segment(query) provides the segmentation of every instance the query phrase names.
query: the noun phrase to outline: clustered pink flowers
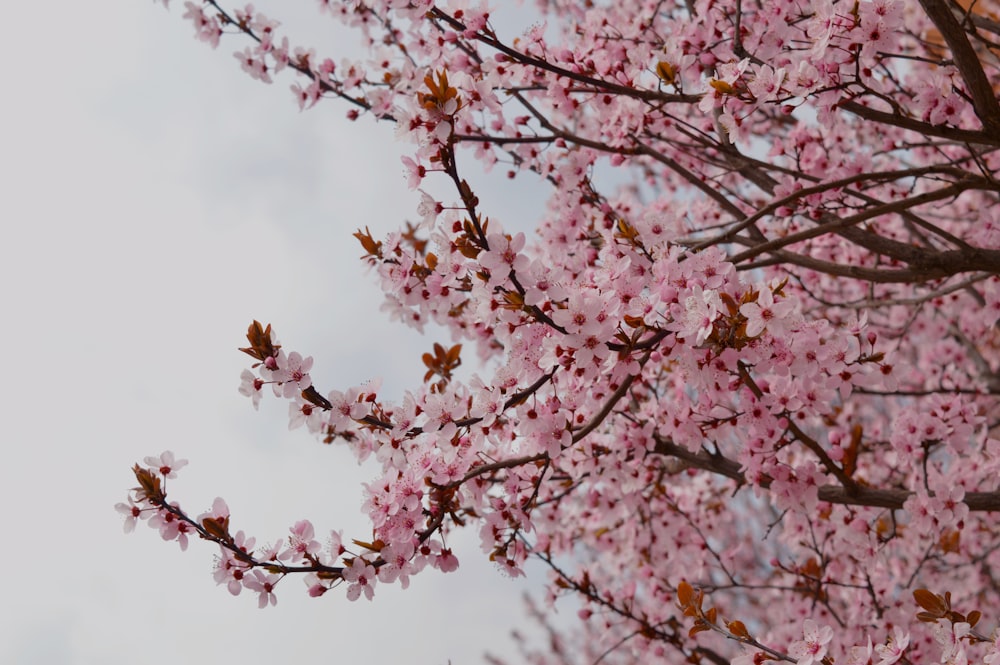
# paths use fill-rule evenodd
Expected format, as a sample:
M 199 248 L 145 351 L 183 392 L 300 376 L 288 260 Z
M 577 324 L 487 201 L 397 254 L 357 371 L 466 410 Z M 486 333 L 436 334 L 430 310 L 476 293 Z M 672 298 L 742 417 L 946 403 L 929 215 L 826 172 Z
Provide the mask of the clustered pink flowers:
M 335 62 L 278 38 L 279 24 L 248 6 L 231 14 L 213 1 L 186 4 L 198 37 L 214 45 L 228 32 L 246 39 L 236 57 L 249 75 L 269 83 L 284 68 L 299 74 L 292 93 L 304 109 L 331 97 L 349 105 L 348 117 L 388 120 L 412 147 L 402 174 L 412 190 L 432 176 L 453 185 L 453 200 L 439 201 L 424 192 L 416 223 L 378 240 L 367 229 L 354 234 L 396 320 L 421 330 L 430 322 L 453 339 L 424 355 L 425 383 L 392 402 L 373 384 L 331 390 L 312 385 L 312 358 L 284 350 L 269 325 L 251 324 L 240 390 L 256 408 L 267 392 L 289 404 L 290 423 L 373 461 L 378 471 L 362 491 L 372 533 L 346 543 L 336 531 L 322 544 L 308 521 L 297 522 L 284 540 L 266 547 L 232 527 L 224 501 L 195 518 L 167 498 L 166 482 L 183 463 L 168 452 L 133 469 L 139 484 L 120 508 L 129 531 L 141 520 L 184 547 L 192 534 L 221 547 L 214 578 L 236 595 L 246 587 L 267 607 L 289 575 L 300 574 L 313 597 L 343 585 L 348 600 L 373 599 L 379 583 L 402 585 L 428 566 L 446 572 L 459 566 L 447 535 L 456 528 L 478 528 L 484 553 L 509 575 L 521 575 L 529 556 L 547 564 L 550 601 L 569 593 L 579 598 L 582 637 L 569 642 L 586 663 L 612 656 L 644 662 L 785 660 L 799 665 L 1000 662 L 996 633 L 1000 586 L 992 573 L 1000 564 L 1000 401 L 1000 71 L 991 52 L 1000 30 L 988 14 L 956 15 L 946 0 L 777 2 L 539 1 L 550 19 L 516 35 L 499 35 L 483 2 L 321 1 L 320 8 L 367 36 L 371 59 Z M 534 235 L 489 215 L 458 165 L 469 157 L 514 179 L 536 175 L 553 186 Z M 480 360 L 476 371 L 457 373 L 470 348 Z M 558 662 L 566 653 L 535 653 L 533 663 Z

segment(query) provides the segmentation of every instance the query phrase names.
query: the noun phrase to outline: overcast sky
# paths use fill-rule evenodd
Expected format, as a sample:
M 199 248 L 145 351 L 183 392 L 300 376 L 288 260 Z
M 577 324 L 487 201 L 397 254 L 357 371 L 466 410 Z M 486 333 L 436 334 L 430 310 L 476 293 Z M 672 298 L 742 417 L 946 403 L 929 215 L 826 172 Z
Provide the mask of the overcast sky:
M 287 432 L 287 406 L 267 398 L 258 414 L 236 390 L 248 358 L 236 351 L 252 318 L 273 323 L 287 349 L 315 356 L 314 381 L 324 389 L 341 388 L 381 375 L 394 395 L 421 381 L 420 353 L 443 336 L 422 337 L 387 321 L 379 309 L 381 295 L 363 271 L 353 230 L 367 225 L 380 234 L 415 216 L 416 196 L 407 190 L 391 126 L 344 121 L 345 108 L 332 101 L 301 115 L 289 91 L 290 75 L 267 87 L 244 76 L 231 53 L 243 45 L 233 38 L 214 51 L 194 40 L 178 0 L 170 12 L 145 0 L 19 2 L 8 9 L 1 49 L 6 97 L 0 108 L 0 195 L 3 370 L 2 421 L 5 458 L 0 466 L 3 525 L 0 663 L 89 664 L 231 662 L 253 665 L 279 661 L 453 664 L 480 662 L 482 652 L 515 654 L 507 634 L 522 611 L 520 596 L 531 585 L 505 579 L 483 558 L 475 531 L 453 542 L 463 563 L 457 574 L 424 573 L 414 578 L 409 592 L 380 586 L 374 603 L 346 601 L 339 591 L 311 600 L 297 578 L 282 583 L 277 607 L 262 612 L 249 592 L 235 599 L 211 580 L 214 547 L 195 541 L 186 553 L 143 526 L 127 537 L 114 507 L 134 482 L 128 468 L 142 457 L 170 449 L 191 462 L 169 489 L 189 512 L 202 512 L 217 495 L 228 499 L 234 525 L 270 543 L 298 519 L 310 518 L 320 532 L 342 527 L 348 536 L 365 537 L 359 484 L 375 475 L 373 467 L 358 468 L 345 451 L 322 446 L 303 431 Z M 276 14 L 322 54 L 337 55 L 334 25 L 317 14 L 313 0 L 286 1 Z M 486 211 L 511 229 L 538 217 L 539 192 L 497 188 L 482 193 Z

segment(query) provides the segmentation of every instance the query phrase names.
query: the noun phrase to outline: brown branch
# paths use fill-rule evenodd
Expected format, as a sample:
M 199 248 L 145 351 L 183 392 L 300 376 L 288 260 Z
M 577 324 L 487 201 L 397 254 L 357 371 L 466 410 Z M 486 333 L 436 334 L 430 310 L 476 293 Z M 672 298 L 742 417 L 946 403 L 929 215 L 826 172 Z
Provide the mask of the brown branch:
M 655 346 L 650 346 L 639 361 L 640 369 L 639 374 L 630 374 L 626 377 L 597 414 L 585 425 L 573 433 L 572 440 L 574 444 L 578 442 L 584 438 L 604 421 L 641 373 Z M 662 333 L 657 336 L 660 341 L 666 334 L 666 333 Z
M 534 463 L 548 459 L 547 453 L 539 453 L 535 455 L 508 459 L 481 465 L 474 467 L 464 475 L 462 479 L 450 483 L 444 487 L 451 488 L 457 487 L 468 481 L 480 476 L 496 471 Z
M 515 393 L 505 401 L 503 409 L 505 410 L 519 403 L 542 387 L 546 383 L 551 380 L 558 368 L 557 367 L 544 374 L 528 387 Z M 393 424 L 369 415 L 355 421 L 377 429 L 390 430 L 394 428 Z M 455 421 L 456 427 L 471 427 L 481 422 L 484 417 L 475 417 Z M 418 426 L 407 430 L 406 436 L 412 438 L 425 432 L 422 427 Z M 329 407 L 319 407 L 328 411 Z
M 976 183 L 968 178 L 959 182 L 908 198 L 869 207 L 856 214 L 841 219 L 829 214 L 826 222 L 783 237 L 759 244 L 731 258 L 732 263 L 738 263 L 770 251 L 829 233 L 836 233 L 871 251 L 912 264 L 925 265 L 943 253 L 915 246 L 851 227 L 878 216 L 894 213 L 900 213 L 911 208 L 932 202 L 957 196 L 966 190 L 975 187 Z M 1000 260 L 1000 254 L 995 259 Z
M 819 501 L 835 504 L 885 508 L 895 510 L 902 509 L 905 502 L 914 492 L 902 489 L 884 489 L 860 486 L 851 491 L 840 485 L 825 485 L 818 488 Z M 656 443 L 652 453 L 679 459 L 689 466 L 732 479 L 740 486 L 746 485 L 750 482 L 743 473 L 740 463 L 721 455 L 714 455 L 703 451 L 695 453 L 666 439 L 654 435 Z M 963 500 L 971 512 L 1000 512 L 1000 492 L 967 492 Z M 755 484 L 764 489 L 769 489 L 773 481 L 771 477 L 765 475 Z
M 465 143 L 470 142 L 489 143 L 499 145 L 513 144 L 542 143 L 553 143 L 560 137 L 554 136 L 522 136 L 512 137 L 488 135 L 456 134 L 453 137 L 456 143 Z
M 914 131 L 926 137 L 931 136 L 942 138 L 962 143 L 976 144 L 994 146 L 1000 146 L 1000 136 L 995 135 L 980 131 L 968 130 L 940 125 L 935 125 L 898 114 L 877 110 L 866 106 L 855 101 L 843 101 L 837 106 L 864 119 Z
M 745 215 L 741 209 L 730 201 L 714 187 L 700 177 L 684 167 L 675 160 L 648 145 L 641 142 L 636 138 L 636 144 L 635 153 L 646 155 L 667 167 L 679 175 L 696 188 L 720 205 L 720 207 L 737 219 L 743 219 Z
M 593 92 L 605 92 L 650 101 L 665 102 L 698 103 L 702 95 L 666 94 L 659 91 L 636 88 L 580 74 L 518 51 L 504 44 L 494 35 L 480 31 L 475 34 L 474 39 L 506 55 L 519 64 L 552 73 L 593 87 Z M 433 8 L 429 13 L 431 17 L 446 23 L 457 32 L 464 33 L 467 29 L 463 23 L 439 9 Z
M 868 181 L 889 182 L 904 178 L 916 178 L 932 174 L 950 174 L 960 178 L 968 173 L 952 167 L 935 165 L 925 167 L 870 173 L 861 173 L 836 180 L 821 182 L 815 185 L 797 190 L 768 204 L 720 235 L 708 238 L 692 248 L 695 251 L 717 244 L 730 241 L 741 231 L 782 207 L 812 195 L 847 186 Z M 853 190 L 846 190 L 852 195 L 858 196 Z
M 969 41 L 961 25 L 950 8 L 948 0 L 919 0 L 920 4 L 939 32 L 951 51 L 954 63 L 965 82 L 972 99 L 973 106 L 986 132 L 995 138 L 1000 137 L 1000 108 L 992 86 L 982 67 L 979 57 Z
M 599 412 L 585 425 L 573 433 L 572 441 L 573 445 L 586 437 L 604 421 L 639 376 L 630 374 L 608 399 Z M 464 475 L 461 480 L 450 483 L 447 487 L 456 487 L 476 477 L 495 471 L 533 463 L 548 459 L 548 453 L 539 453 L 534 455 L 498 461 L 474 467 Z M 653 350 L 651 346 L 639 361 L 641 366 L 645 364 Z M 512 405 L 517 400 L 511 399 L 507 402 Z M 666 333 L 662 333 L 657 339 L 662 339 Z M 550 377 L 547 373 L 544 377 Z
M 320 78 L 314 72 L 299 61 L 291 59 L 287 63 L 288 67 L 307 77 L 312 81 L 318 83 L 323 92 L 332 94 L 349 103 L 369 112 L 373 107 L 364 99 L 355 98 Z M 248 25 L 235 19 L 214 0 L 205 0 L 208 6 L 214 8 L 225 23 L 233 26 L 259 44 L 263 40 Z M 381 114 L 376 119 L 396 122 L 396 118 L 390 114 Z
M 191 526 L 200 538 L 213 542 L 232 552 L 237 560 L 245 564 L 250 568 L 262 567 L 276 570 L 282 574 L 297 573 L 322 572 L 338 576 L 342 575 L 343 567 L 337 566 L 329 566 L 317 563 L 306 566 L 295 566 L 272 560 L 261 561 L 255 558 L 248 552 L 238 547 L 232 538 L 223 538 L 211 533 L 177 506 L 169 504 L 166 500 L 166 494 L 161 497 L 144 497 L 152 505 L 173 515 L 177 519 Z
M 795 265 L 829 275 L 854 278 L 875 283 L 924 283 L 952 276 L 959 273 L 981 271 L 990 274 L 1000 274 L 1000 251 L 976 249 L 971 252 L 967 250 L 953 250 L 940 252 L 933 256 L 933 261 L 903 269 L 880 269 L 854 265 L 847 265 L 782 250 L 773 253 L 774 258 L 737 266 L 738 270 L 750 270 L 769 265 L 788 264 Z
M 844 469 L 833 461 L 819 443 L 800 429 L 789 416 L 787 428 L 798 440 L 817 456 L 825 469 L 836 477 L 849 494 L 853 494 L 857 489 L 857 483 L 846 473 Z M 738 366 L 739 377 L 758 400 L 763 397 L 763 392 L 750 375 L 748 367 L 743 361 L 739 361 Z

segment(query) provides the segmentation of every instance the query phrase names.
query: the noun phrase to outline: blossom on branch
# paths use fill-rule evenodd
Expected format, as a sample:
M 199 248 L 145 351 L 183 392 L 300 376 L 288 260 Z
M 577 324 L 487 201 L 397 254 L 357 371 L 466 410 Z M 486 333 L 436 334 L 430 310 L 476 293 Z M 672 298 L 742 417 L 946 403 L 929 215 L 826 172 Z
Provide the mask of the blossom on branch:
M 261 607 L 273 605 L 284 577 L 300 575 L 311 597 L 373 598 L 376 583 L 402 585 L 428 569 L 454 571 L 461 557 L 482 555 L 511 577 L 528 573 L 532 559 L 547 570 L 548 601 L 577 598 L 579 626 L 552 629 L 551 653 L 525 653 L 526 662 L 794 662 L 798 665 L 1000 662 L 991 628 L 1000 618 L 1000 528 L 1000 205 L 1000 65 L 992 52 L 1000 30 L 988 3 L 884 0 L 796 2 L 536 2 L 545 19 L 509 35 L 493 17 L 509 8 L 455 0 L 320 3 L 319 10 L 360 33 L 371 55 L 362 62 L 289 42 L 280 24 L 247 6 L 236 11 L 209 0 L 186 3 L 185 18 L 203 41 L 232 40 L 241 69 L 258 81 L 287 77 L 300 109 L 342 104 L 350 120 L 375 120 L 404 143 L 404 186 L 420 191 L 414 219 L 383 236 L 351 227 L 391 317 L 434 337 L 414 360 L 425 378 L 392 400 L 376 381 L 354 386 L 314 386 L 312 357 L 282 346 L 270 326 L 251 323 L 239 391 L 256 409 L 265 398 L 287 401 L 288 422 L 375 469 L 361 491 L 367 532 L 320 541 L 311 521 L 300 520 L 268 547 L 237 528 L 222 499 L 196 517 L 173 500 L 175 472 L 187 463 L 166 452 L 132 468 L 137 484 L 117 507 L 128 531 L 142 521 L 185 548 L 192 535 L 218 548 L 214 577 L 233 594 L 253 590 Z M 531 179 L 549 190 L 534 219 L 504 219 L 506 207 L 483 181 L 492 170 L 516 184 Z M 469 527 L 479 532 L 482 554 L 453 550 L 453 532 Z M 366 359 L 374 374 L 394 371 L 373 354 Z

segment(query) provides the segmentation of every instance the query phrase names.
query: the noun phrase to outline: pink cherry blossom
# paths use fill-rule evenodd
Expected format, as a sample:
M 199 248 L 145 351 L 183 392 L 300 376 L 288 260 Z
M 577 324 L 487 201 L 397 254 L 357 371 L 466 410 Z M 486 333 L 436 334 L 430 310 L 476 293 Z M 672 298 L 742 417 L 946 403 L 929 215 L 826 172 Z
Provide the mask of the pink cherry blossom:
M 149 513 L 143 511 L 142 505 L 137 504 L 131 497 L 127 497 L 127 503 L 120 502 L 115 505 L 116 510 L 124 516 L 123 529 L 126 534 L 133 532 L 138 521 L 148 519 Z
M 747 318 L 746 334 L 750 337 L 755 337 L 759 335 L 767 328 L 779 324 L 783 318 L 793 311 L 794 303 L 786 299 L 775 301 L 772 291 L 767 286 L 760 289 L 758 297 L 755 301 L 744 304 L 740 307 L 740 313 Z M 771 332 L 781 332 L 779 328 Z
M 971 627 L 967 622 L 960 622 L 953 623 L 940 620 L 931 626 L 931 631 L 941 651 L 940 662 L 949 665 L 967 665 L 968 657 L 962 640 L 970 633 Z
M 188 534 L 193 530 L 189 523 L 180 518 L 176 513 L 165 509 L 161 509 L 150 517 L 147 523 L 150 527 L 158 530 L 162 539 L 167 541 L 176 540 L 182 550 L 186 550 L 188 546 Z M 176 503 L 172 507 L 177 508 Z
M 223 32 L 218 20 L 216 17 L 210 17 L 205 14 L 204 10 L 193 2 L 185 2 L 186 11 L 183 18 L 189 19 L 194 25 L 198 39 L 207 43 L 214 48 L 218 46 Z M 166 7 L 166 0 L 164 4 Z
M 316 553 L 320 551 L 321 545 L 314 537 L 314 526 L 307 520 L 302 520 L 297 522 L 290 530 L 291 534 L 288 539 L 289 548 L 294 558 L 300 560 Z
M 797 665 L 810 665 L 817 664 L 823 659 L 827 652 L 829 644 L 833 637 L 833 629 L 829 626 L 819 627 L 817 623 L 810 619 L 806 619 L 803 623 L 804 640 L 791 643 L 789 647 L 789 653 L 793 658 L 797 658 Z
M 425 167 L 419 164 L 411 158 L 404 155 L 401 159 L 404 166 L 407 177 L 407 185 L 412 190 L 417 188 L 421 184 L 422 180 L 426 175 L 426 171 Z
M 861 645 L 853 646 L 848 650 L 847 661 L 847 665 L 869 665 L 872 661 L 873 651 L 874 651 L 871 639 L 868 636 L 866 645 Z
M 997 665 L 1000 661 L 1000 633 L 997 633 L 993 641 L 989 646 L 989 653 L 983 658 L 985 665 Z
M 910 634 L 899 626 L 895 626 L 892 635 L 886 644 L 882 644 L 875 646 L 875 653 L 879 659 L 877 665 L 891 665 L 896 662 L 902 657 L 908 646 L 910 641 Z
M 512 237 L 492 233 L 487 239 L 490 247 L 489 251 L 482 253 L 479 257 L 479 264 L 493 275 L 491 282 L 501 283 L 511 271 L 522 271 L 527 267 L 528 258 L 520 253 L 525 244 L 525 237 L 523 233 L 519 233 Z
M 713 331 L 715 322 L 720 313 L 721 303 L 717 293 L 711 290 L 705 291 L 698 285 L 693 285 L 692 294 L 685 298 L 684 305 L 686 310 L 683 320 L 683 326 L 679 331 L 686 337 L 693 337 L 695 345 L 701 345 Z
M 172 451 L 167 450 L 157 457 L 150 456 L 144 458 L 145 464 L 160 474 L 165 478 L 177 478 L 176 471 L 187 465 L 188 461 L 184 459 L 176 459 Z
M 258 593 L 258 608 L 263 609 L 270 605 L 272 606 L 277 604 L 277 598 L 274 592 L 274 587 L 280 579 L 278 575 L 264 573 L 259 570 L 254 570 L 244 578 L 243 583 L 246 588 L 257 593 Z
M 374 586 L 376 582 L 376 569 L 361 557 L 355 557 L 350 566 L 344 569 L 343 574 L 343 579 L 349 583 L 346 595 L 348 600 L 355 601 L 364 593 L 366 600 L 372 600 L 374 593 Z
M 241 374 L 241 384 L 239 388 L 240 394 L 251 398 L 254 409 L 258 409 L 262 396 L 261 390 L 265 382 L 252 372 L 248 370 L 244 370 Z

